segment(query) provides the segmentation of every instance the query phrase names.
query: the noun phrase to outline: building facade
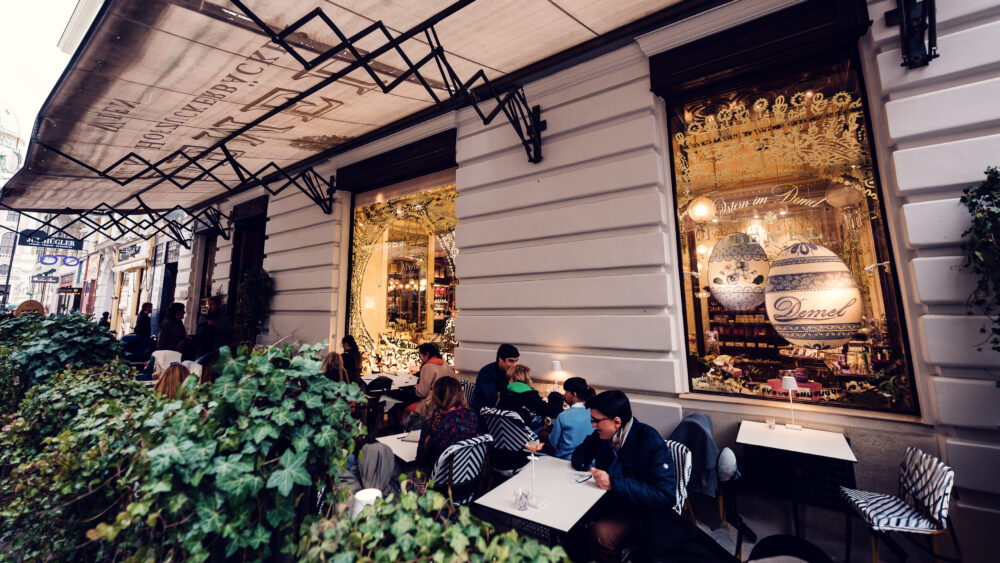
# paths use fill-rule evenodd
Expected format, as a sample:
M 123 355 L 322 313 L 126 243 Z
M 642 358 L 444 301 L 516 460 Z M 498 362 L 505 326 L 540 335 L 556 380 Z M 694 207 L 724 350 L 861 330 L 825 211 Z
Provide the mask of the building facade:
M 899 28 L 885 22 L 896 1 L 745 0 L 718 4 L 527 75 L 522 90 L 544 119 L 541 163 L 528 162 L 522 142 L 501 119 L 486 125 L 473 107 L 433 114 L 348 149 L 328 151 L 310 162 L 319 176 L 337 178 L 328 213 L 303 191 L 253 188 L 212 203 L 229 219 L 228 230 L 196 226 L 190 246 L 177 248 L 173 298 L 187 304 L 189 332 L 206 297 L 222 294 L 236 314 L 236 295 L 247 274 L 261 267 L 273 278 L 275 293 L 261 343 L 359 339 L 371 370 L 396 370 L 412 365 L 417 342 L 437 341 L 464 375 L 494 360 L 499 343 L 514 343 L 539 380 L 556 384 L 568 375 L 584 377 L 595 387 L 624 389 L 635 399 L 712 416 L 718 443 L 733 444 L 740 420 L 788 417 L 787 392 L 778 385 L 785 375 L 797 379 L 796 418 L 807 426 L 843 432 L 857 456 L 857 484 L 862 489 L 894 492 L 903 451 L 912 444 L 940 456 L 956 470 L 955 523 L 969 560 L 988 560 L 989 535 L 1000 523 L 1000 489 L 990 470 L 1000 459 L 1000 389 L 997 384 L 1000 355 L 981 344 L 987 317 L 967 314 L 965 303 L 974 282 L 962 269 L 962 233 L 971 220 L 958 199 L 964 186 L 982 181 L 984 169 L 1000 160 L 997 112 L 1000 4 L 995 0 L 937 3 L 938 58 L 919 68 L 904 67 Z

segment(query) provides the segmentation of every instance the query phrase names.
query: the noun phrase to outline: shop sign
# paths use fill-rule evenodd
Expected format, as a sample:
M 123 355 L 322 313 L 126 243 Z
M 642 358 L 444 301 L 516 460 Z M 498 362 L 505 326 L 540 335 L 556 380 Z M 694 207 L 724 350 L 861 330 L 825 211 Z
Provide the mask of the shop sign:
M 37 229 L 28 229 L 20 232 L 18 244 L 26 246 L 61 249 L 66 250 L 81 250 L 83 246 L 83 241 L 73 238 L 50 236 L 45 231 Z
M 82 288 L 58 288 L 58 294 L 63 295 L 82 295 Z
M 101 255 L 96 254 L 89 256 L 86 268 L 86 278 L 89 280 L 94 280 L 97 278 L 99 271 L 99 267 L 101 259 Z
M 44 307 L 40 302 L 33 300 L 27 300 L 20 304 L 15 311 L 15 316 L 19 316 L 30 313 L 35 313 L 45 315 L 46 311 Z
M 61 279 L 57 276 L 41 275 L 35 275 L 30 278 L 30 283 L 59 283 Z
M 179 246 L 176 242 L 168 241 L 166 248 L 166 258 L 165 263 L 174 263 L 178 262 L 179 258 Z
M 61 261 L 64 266 L 74 267 L 79 265 L 80 259 L 74 256 L 57 254 L 48 254 L 40 256 L 39 263 L 46 265 L 56 265 Z
M 146 258 L 149 255 L 150 241 L 146 240 L 141 240 L 118 247 L 117 252 L 117 262 L 120 264 Z

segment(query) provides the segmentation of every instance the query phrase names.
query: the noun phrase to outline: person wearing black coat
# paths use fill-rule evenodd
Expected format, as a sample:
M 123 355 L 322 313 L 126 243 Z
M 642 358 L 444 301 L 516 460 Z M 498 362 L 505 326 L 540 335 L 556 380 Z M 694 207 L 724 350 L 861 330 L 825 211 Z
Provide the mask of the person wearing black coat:
M 357 383 L 365 388 L 361 379 L 362 363 L 362 357 L 354 336 L 348 335 L 343 338 L 341 342 L 344 352 L 341 354 L 343 362 L 343 366 L 347 373 L 349 381 Z
M 183 344 L 187 337 L 186 331 L 182 320 L 185 310 L 184 304 L 175 302 L 168 307 L 166 317 L 161 323 L 159 327 L 156 350 L 168 350 L 181 351 Z
M 597 517 L 587 530 L 592 557 L 598 561 L 619 561 L 619 550 L 631 542 L 648 543 L 658 534 L 648 529 L 653 521 L 659 524 L 670 521 L 676 497 L 676 473 L 671 455 L 662 438 L 655 429 L 633 418 L 628 398 L 623 392 L 615 390 L 604 392 L 586 401 L 585 406 L 590 409 L 592 426 L 596 429 L 573 452 L 571 464 L 578 471 L 590 470 L 596 486 L 609 492 L 595 508 Z
M 134 333 L 139 336 L 147 338 L 151 337 L 151 321 L 150 316 L 153 307 L 152 303 L 142 303 L 141 309 L 136 321 Z

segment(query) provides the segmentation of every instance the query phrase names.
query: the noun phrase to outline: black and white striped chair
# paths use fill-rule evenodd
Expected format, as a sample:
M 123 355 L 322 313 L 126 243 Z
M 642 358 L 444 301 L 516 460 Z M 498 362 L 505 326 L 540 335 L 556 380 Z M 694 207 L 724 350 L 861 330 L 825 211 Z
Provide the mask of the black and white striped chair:
M 473 399 L 475 394 L 476 388 L 476 384 L 474 381 L 462 380 L 460 382 L 462 386 L 463 390 L 467 403 L 470 407 L 473 403 Z
M 898 496 L 876 493 L 841 487 L 841 494 L 852 510 L 862 518 L 872 531 L 872 559 L 878 561 L 878 540 L 882 539 L 898 554 L 903 550 L 888 536 L 889 532 L 900 532 L 926 535 L 944 533 L 948 528 L 952 528 L 952 539 L 960 561 L 961 553 L 948 511 L 954 480 L 954 471 L 938 459 L 914 447 L 909 447 L 900 466 Z M 846 555 L 850 559 L 851 537 L 851 512 L 847 512 Z M 945 559 L 934 552 L 933 541 L 931 547 L 932 555 Z
M 452 503 L 456 506 L 466 504 L 472 500 L 475 492 L 475 487 L 482 473 L 483 464 L 494 439 L 490 434 L 484 434 L 460 441 L 447 448 L 438 459 L 431 472 L 431 478 L 434 482 L 435 488 L 446 490 L 452 498 Z
M 692 455 L 688 447 L 682 443 L 671 440 L 665 440 L 666 445 L 671 454 L 674 464 L 676 479 L 675 503 L 672 508 L 678 515 L 682 515 L 687 502 L 688 494 L 687 487 L 691 477 L 692 471 Z
M 509 477 L 526 465 L 528 461 L 528 455 L 524 450 L 525 445 L 530 442 L 537 441 L 537 436 L 528 428 L 519 414 L 513 411 L 488 407 L 484 407 L 480 413 L 493 440 L 493 453 L 491 457 L 491 465 L 494 470 L 503 475 Z

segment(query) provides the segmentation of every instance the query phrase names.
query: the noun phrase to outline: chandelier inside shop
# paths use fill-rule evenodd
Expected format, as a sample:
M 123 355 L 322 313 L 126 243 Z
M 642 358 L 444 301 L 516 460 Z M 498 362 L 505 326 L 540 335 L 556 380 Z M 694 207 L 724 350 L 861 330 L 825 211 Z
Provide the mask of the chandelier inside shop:
M 161 234 L 188 248 L 191 234 L 198 223 L 215 230 L 228 240 L 231 218 L 210 205 L 212 200 L 185 207 L 178 205 L 168 210 L 154 210 L 143 201 L 142 195 L 167 182 L 182 191 L 196 182 L 208 180 L 222 187 L 227 195 L 261 186 L 274 196 L 291 187 L 298 189 L 327 214 L 332 213 L 334 189 L 351 189 L 336 185 L 335 178 L 325 179 L 311 167 L 282 167 L 272 161 L 255 171 L 240 162 L 239 151 L 231 150 L 230 144 L 264 122 L 359 69 L 368 74 L 383 93 L 387 94 L 403 83 L 420 83 L 438 109 L 456 109 L 470 104 L 486 126 L 502 113 L 518 136 L 531 163 L 541 162 L 541 133 L 546 128 L 539 106 L 530 106 L 521 87 L 498 93 L 481 68 L 465 81 L 458 75 L 448 60 L 433 26 L 474 1 L 460 0 L 395 37 L 382 21 L 377 21 L 348 37 L 322 9 L 317 7 L 280 31 L 275 31 L 240 0 L 231 3 L 267 36 L 289 54 L 307 71 L 330 60 L 341 62 L 343 67 L 255 119 L 230 132 L 210 146 L 193 155 L 177 150 L 154 162 L 132 151 L 105 168 L 97 168 L 51 145 L 36 139 L 38 145 L 69 160 L 101 178 L 126 186 L 139 180 L 156 179 L 128 198 L 114 204 L 102 203 L 86 211 L 71 210 L 42 217 L 20 212 L 43 225 L 50 235 L 60 234 L 81 240 L 98 233 L 116 241 L 130 235 L 145 238 Z M 296 31 L 315 20 L 322 21 L 341 42 L 308 60 L 292 38 Z M 388 83 L 379 76 L 376 58 L 391 52 L 403 61 L 404 69 Z M 420 35 L 424 37 L 428 51 L 415 61 L 403 50 L 403 43 Z M 137 172 L 124 177 L 114 171 L 124 165 L 140 166 Z M 369 52 L 360 48 L 359 42 L 378 40 L 382 44 Z M 222 180 L 220 172 L 235 173 L 236 182 Z M 66 215 L 78 215 L 70 221 L 55 218 Z M 427 69 L 440 76 L 440 81 L 429 77 Z M 486 112 L 481 106 L 492 101 L 494 105 Z M 1 202 L 0 207 L 19 211 Z

